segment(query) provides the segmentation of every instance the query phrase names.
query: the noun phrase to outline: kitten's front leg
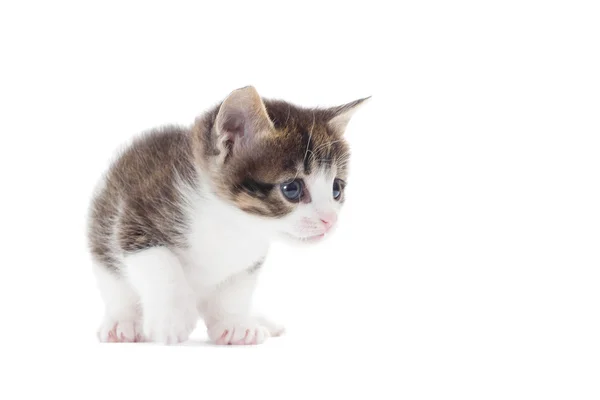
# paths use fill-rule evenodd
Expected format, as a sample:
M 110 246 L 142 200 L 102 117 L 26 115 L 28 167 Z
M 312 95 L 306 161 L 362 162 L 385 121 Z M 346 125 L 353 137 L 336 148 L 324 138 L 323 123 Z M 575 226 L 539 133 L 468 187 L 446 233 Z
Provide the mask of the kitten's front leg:
M 217 288 L 203 304 L 203 310 L 210 340 L 220 345 L 244 345 L 261 344 L 270 336 L 280 336 L 284 330 L 281 326 L 275 324 L 262 317 L 251 315 L 250 309 L 258 272 L 250 269 L 232 277 Z
M 132 285 L 139 295 L 142 307 L 144 340 L 171 344 L 186 341 L 196 326 L 199 315 L 197 310 L 195 297 L 187 281 L 179 259 L 168 249 L 164 247 L 154 247 L 125 257 L 126 274 Z

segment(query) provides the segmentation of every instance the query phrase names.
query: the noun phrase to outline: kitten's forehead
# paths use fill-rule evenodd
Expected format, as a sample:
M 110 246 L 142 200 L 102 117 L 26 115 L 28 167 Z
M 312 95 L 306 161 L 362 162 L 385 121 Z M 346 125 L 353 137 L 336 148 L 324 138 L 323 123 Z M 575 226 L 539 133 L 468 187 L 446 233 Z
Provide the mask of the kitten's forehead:
M 275 126 L 277 133 L 274 137 L 269 150 L 279 150 L 272 155 L 277 158 L 282 172 L 301 172 L 306 175 L 311 175 L 316 169 L 330 169 L 337 163 L 344 164 L 349 156 L 349 150 L 345 140 L 334 132 L 328 124 L 328 116 L 324 114 L 322 110 L 301 108 L 285 102 L 266 100 L 265 104 L 268 113 Z

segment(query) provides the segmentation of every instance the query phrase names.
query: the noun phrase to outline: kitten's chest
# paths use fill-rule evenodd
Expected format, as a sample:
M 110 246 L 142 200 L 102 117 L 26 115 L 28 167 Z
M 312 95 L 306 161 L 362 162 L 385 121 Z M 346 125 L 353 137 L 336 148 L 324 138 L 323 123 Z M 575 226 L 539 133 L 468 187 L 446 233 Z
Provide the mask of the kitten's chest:
M 189 246 L 182 254 L 185 266 L 192 284 L 198 290 L 216 285 L 234 274 L 249 268 L 265 257 L 270 244 L 268 235 L 254 222 L 226 208 L 212 205 L 208 205 L 190 215 L 190 231 L 187 240 Z

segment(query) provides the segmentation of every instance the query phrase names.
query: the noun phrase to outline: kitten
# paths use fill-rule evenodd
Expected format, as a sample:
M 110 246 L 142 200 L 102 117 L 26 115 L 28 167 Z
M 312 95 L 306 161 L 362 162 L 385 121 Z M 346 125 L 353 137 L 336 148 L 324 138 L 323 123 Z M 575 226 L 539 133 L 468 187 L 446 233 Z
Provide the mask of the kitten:
M 89 245 L 94 263 L 93 269 L 105 307 L 105 316 L 98 331 L 100 342 L 119 342 L 151 341 L 170 344 L 187 340 L 201 316 L 205 321 L 210 340 L 218 344 L 260 344 L 268 337 L 282 334 L 281 327 L 251 313 L 250 306 L 255 283 L 271 242 L 278 237 L 309 243 L 318 242 L 335 228 L 338 212 L 344 203 L 349 149 L 343 134 L 352 114 L 366 98 L 334 108 L 306 109 L 281 101 L 262 99 L 254 88 L 250 86 L 234 91 L 220 104 L 197 119 L 190 128 L 168 127 L 151 131 L 137 138 L 112 164 L 94 195 L 89 216 Z

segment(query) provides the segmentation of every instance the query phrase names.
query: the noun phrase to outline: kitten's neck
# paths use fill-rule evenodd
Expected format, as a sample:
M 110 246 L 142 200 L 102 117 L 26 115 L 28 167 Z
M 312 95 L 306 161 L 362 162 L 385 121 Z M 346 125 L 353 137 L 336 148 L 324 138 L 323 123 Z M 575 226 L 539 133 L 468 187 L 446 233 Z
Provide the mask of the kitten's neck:
M 257 241 L 269 243 L 275 238 L 277 234 L 274 222 L 268 219 L 250 214 L 243 211 L 233 204 L 222 198 L 217 195 L 212 183 L 206 174 L 199 173 L 201 180 L 198 186 L 198 195 L 194 204 L 193 219 L 197 221 L 203 221 L 200 223 L 217 227 L 222 232 L 230 231 L 237 236 L 241 233 L 254 237 L 252 241 Z

